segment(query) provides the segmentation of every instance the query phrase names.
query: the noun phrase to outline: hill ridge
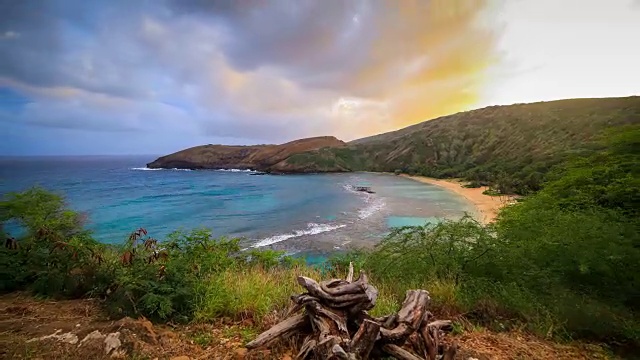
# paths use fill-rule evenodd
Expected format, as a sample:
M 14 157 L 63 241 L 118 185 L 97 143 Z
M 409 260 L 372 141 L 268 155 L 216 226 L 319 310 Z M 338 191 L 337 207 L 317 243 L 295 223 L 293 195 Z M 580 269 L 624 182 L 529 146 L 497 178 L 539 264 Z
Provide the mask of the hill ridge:
M 265 145 L 217 145 L 211 144 L 192 147 L 161 157 L 146 165 L 150 168 L 224 169 L 248 169 L 275 172 L 288 172 L 287 166 L 284 162 L 287 158 L 297 153 L 313 151 L 327 147 L 339 148 L 347 144 L 333 136 L 319 136 L 309 138 L 299 139 L 276 145 L 271 144 Z M 323 169 L 310 169 L 310 171 L 320 171 Z
M 584 98 L 490 106 L 440 117 L 393 131 L 359 139 L 346 143 L 330 136 L 302 139 L 278 145 L 227 146 L 221 145 L 206 145 L 187 149 L 162 157 L 147 166 L 152 167 L 167 167 L 200 169 L 229 167 L 283 173 L 365 171 L 400 172 L 440 178 L 461 177 L 472 181 L 497 185 L 500 191 L 523 194 L 539 190 L 545 175 L 555 165 L 562 162 L 573 153 L 592 147 L 600 134 L 607 129 L 633 124 L 640 124 L 640 95 L 614 98 Z

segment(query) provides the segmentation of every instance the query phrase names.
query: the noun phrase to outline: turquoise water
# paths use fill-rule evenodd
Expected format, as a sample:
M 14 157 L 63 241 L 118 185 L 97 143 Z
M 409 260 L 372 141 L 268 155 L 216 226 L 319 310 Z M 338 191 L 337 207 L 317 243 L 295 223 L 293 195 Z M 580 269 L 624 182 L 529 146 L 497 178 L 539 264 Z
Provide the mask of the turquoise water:
M 474 210 L 465 200 L 440 188 L 389 175 L 361 173 L 276 176 L 252 176 L 249 172 L 218 171 L 148 170 L 143 166 L 155 157 L 64 157 L 0 159 L 0 193 L 23 190 L 34 185 L 40 185 L 65 196 L 70 206 L 86 214 L 89 226 L 97 239 L 106 243 L 119 243 L 124 241 L 130 232 L 144 226 L 152 236 L 162 239 L 176 229 L 210 228 L 216 236 L 225 235 L 242 237 L 245 247 L 269 247 L 292 252 L 312 252 L 319 254 L 356 246 L 371 246 L 380 240 L 392 226 L 418 225 L 441 218 L 454 218 Z M 369 194 L 352 191 L 350 186 L 369 186 L 377 193 Z
M 413 226 L 423 226 L 429 223 L 436 223 L 440 221 L 440 219 L 436 217 L 424 218 L 426 217 L 392 216 L 387 217 L 387 226 L 390 228 L 396 227 Z

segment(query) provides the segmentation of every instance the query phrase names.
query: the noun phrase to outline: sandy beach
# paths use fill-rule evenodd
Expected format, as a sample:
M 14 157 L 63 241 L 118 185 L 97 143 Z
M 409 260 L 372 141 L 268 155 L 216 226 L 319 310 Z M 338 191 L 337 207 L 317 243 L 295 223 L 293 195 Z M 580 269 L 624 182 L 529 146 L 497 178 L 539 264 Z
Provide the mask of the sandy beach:
M 490 196 L 482 193 L 489 187 L 471 188 L 463 188 L 460 180 L 456 179 L 437 179 L 420 176 L 411 176 L 402 174 L 401 176 L 424 183 L 439 186 L 456 193 L 464 197 L 476 207 L 479 213 L 478 220 L 485 224 L 492 222 L 496 217 L 500 209 L 513 201 L 515 196 L 506 195 L 504 196 Z

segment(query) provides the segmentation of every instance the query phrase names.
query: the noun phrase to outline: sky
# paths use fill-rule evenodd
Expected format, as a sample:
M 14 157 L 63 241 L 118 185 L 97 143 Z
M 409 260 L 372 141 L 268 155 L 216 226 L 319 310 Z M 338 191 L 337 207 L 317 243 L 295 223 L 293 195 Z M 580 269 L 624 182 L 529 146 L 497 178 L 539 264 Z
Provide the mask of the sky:
M 332 135 L 346 141 L 396 129 L 444 115 L 486 106 L 581 97 L 605 97 L 639 95 L 640 87 L 640 0 L 153 0 L 0 0 L 0 155 L 163 154 L 202 144 L 247 144 L 280 143 L 304 137 Z

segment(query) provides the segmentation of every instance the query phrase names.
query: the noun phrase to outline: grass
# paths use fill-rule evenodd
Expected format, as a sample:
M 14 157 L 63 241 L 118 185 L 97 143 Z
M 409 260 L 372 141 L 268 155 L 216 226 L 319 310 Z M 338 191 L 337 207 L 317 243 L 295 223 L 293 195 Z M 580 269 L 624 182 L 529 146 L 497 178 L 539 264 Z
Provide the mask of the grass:
M 571 339 L 563 329 L 563 325 L 549 308 L 555 305 L 539 303 L 536 297 L 519 287 L 474 280 L 465 281 L 464 285 L 430 276 L 411 279 L 378 277 L 374 272 L 369 280 L 379 291 L 376 306 L 369 312 L 372 316 L 377 317 L 396 313 L 400 308 L 407 289 L 427 289 L 431 297 L 430 310 L 441 318 L 459 319 L 464 323 L 457 323 L 457 332 L 463 332 L 464 324 L 471 320 L 474 325 L 481 324 L 492 330 L 498 331 L 526 329 L 544 338 Z M 203 281 L 204 293 L 196 307 L 194 321 L 206 323 L 214 319 L 225 318 L 245 324 L 241 327 L 228 327 L 226 337 L 239 337 L 245 342 L 252 340 L 260 332 L 280 321 L 291 307 L 290 296 L 304 291 L 296 282 L 296 277 L 302 275 L 319 280 L 327 278 L 327 274 L 313 267 L 300 265 L 292 268 L 280 267 L 268 268 L 253 266 L 239 269 L 231 268 L 211 276 Z M 206 348 L 213 340 L 208 333 L 195 333 L 192 338 L 195 343 Z M 581 308 L 589 304 L 576 304 L 576 315 L 585 314 Z M 564 313 L 568 313 L 567 302 L 559 300 L 559 305 Z M 570 298 L 570 302 L 579 300 Z
M 296 277 L 302 275 L 318 280 L 326 279 L 327 275 L 315 268 L 303 265 L 290 268 L 278 267 L 267 269 L 260 266 L 238 269 L 229 269 L 218 274 L 214 274 L 204 281 L 205 291 L 203 297 L 198 305 L 194 321 L 208 321 L 216 318 L 227 317 L 237 321 L 244 321 L 248 320 L 254 324 L 256 328 L 262 329 L 272 325 L 283 317 L 292 304 L 290 296 L 304 291 L 296 282 Z M 404 297 L 404 293 L 408 288 L 397 286 L 391 282 L 384 282 L 371 279 L 372 283 L 378 288 L 379 292 L 376 305 L 370 313 L 374 316 L 383 316 L 397 312 Z M 432 288 L 432 295 L 437 302 L 450 295 L 450 289 L 445 286 Z M 422 288 L 417 283 L 414 288 Z
M 257 323 L 263 323 L 266 316 L 279 317 L 291 303 L 289 297 L 293 294 L 302 292 L 296 281 L 296 276 L 302 275 L 319 278 L 320 274 L 314 269 L 307 267 L 281 268 L 280 267 L 265 269 L 259 266 L 240 269 L 229 269 L 217 274 L 213 274 L 204 281 L 205 290 L 203 299 L 197 308 L 195 316 L 195 321 L 221 317 L 229 317 L 239 320 L 251 319 Z

